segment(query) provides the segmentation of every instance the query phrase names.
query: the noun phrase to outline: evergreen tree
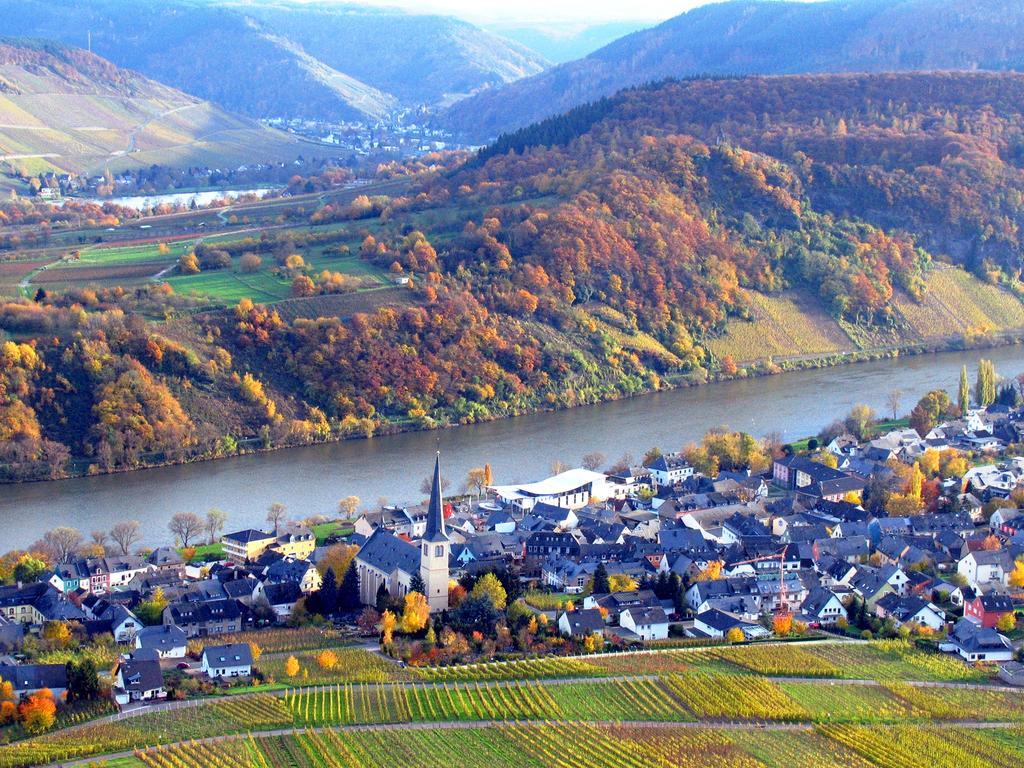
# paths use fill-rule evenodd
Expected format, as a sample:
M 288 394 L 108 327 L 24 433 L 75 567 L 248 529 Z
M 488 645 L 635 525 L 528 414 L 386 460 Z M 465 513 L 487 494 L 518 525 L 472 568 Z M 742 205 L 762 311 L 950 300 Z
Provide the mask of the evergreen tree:
M 594 579 L 593 592 L 596 594 L 605 594 L 610 592 L 610 585 L 607 570 L 604 563 L 600 562 L 597 567 L 594 574 Z
M 359 577 L 354 562 L 351 562 L 344 575 L 342 583 L 338 593 L 338 609 L 343 612 L 351 612 L 357 610 L 361 603 Z
M 333 568 L 329 568 L 324 576 L 321 588 L 316 594 L 316 599 L 313 606 L 316 613 L 326 616 L 330 616 L 336 612 L 338 605 L 338 592 L 336 576 Z
M 385 585 L 382 583 L 378 588 L 375 600 L 375 606 L 377 611 L 382 614 L 388 609 L 390 602 L 390 595 Z
M 424 581 L 419 573 L 415 573 L 410 582 L 410 591 L 415 592 L 426 595 L 426 587 Z
M 89 701 L 99 699 L 101 691 L 97 670 L 94 662 L 88 658 L 78 662 L 67 662 L 66 666 L 67 684 L 67 699 L 69 703 L 80 701 Z
M 970 391 L 968 379 L 968 374 L 966 364 L 962 368 L 960 375 L 958 397 L 958 403 L 962 414 L 966 414 L 970 406 Z

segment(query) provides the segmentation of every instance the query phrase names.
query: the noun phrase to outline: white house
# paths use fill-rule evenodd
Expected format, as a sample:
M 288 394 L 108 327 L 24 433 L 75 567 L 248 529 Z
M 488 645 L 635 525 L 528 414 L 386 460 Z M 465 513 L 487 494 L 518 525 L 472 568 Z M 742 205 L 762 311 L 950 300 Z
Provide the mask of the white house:
M 130 702 L 149 701 L 165 698 L 167 694 L 165 689 L 160 663 L 155 654 L 142 651 L 140 657 L 123 660 L 118 664 L 113 691 L 115 701 L 122 706 Z
M 945 640 L 939 643 L 939 651 L 956 653 L 968 662 L 1001 662 L 1013 660 L 1013 649 L 1010 640 L 993 629 L 986 629 L 967 619 L 961 619 Z
M 800 607 L 800 612 L 808 618 L 809 622 L 822 626 L 831 626 L 835 624 L 841 619 L 847 619 L 847 610 L 836 594 L 828 589 L 820 586 L 812 589 L 804 600 Z
M 660 486 L 673 486 L 693 476 L 695 468 L 679 454 L 665 454 L 658 457 L 646 466 L 653 480 Z
M 187 636 L 182 629 L 174 625 L 157 625 L 159 626 L 146 627 L 139 631 L 135 638 L 135 648 L 155 651 L 161 659 L 166 658 L 172 659 L 177 658 L 184 658 L 187 650 Z
M 969 584 L 975 587 L 991 584 L 1000 584 L 1005 585 L 1009 572 L 1012 568 L 1012 563 L 1008 553 L 1003 550 L 980 550 L 969 553 L 960 560 L 957 567 L 957 571 L 966 578 Z
M 653 640 L 664 639 L 668 638 L 669 622 L 667 616 L 662 608 L 640 607 L 636 608 L 628 608 L 619 614 L 620 626 L 633 632 L 642 640 Z
M 204 648 L 201 659 L 201 671 L 211 678 L 231 678 L 249 676 L 252 672 L 252 655 L 250 646 L 244 642 L 224 645 L 214 646 L 208 646 Z

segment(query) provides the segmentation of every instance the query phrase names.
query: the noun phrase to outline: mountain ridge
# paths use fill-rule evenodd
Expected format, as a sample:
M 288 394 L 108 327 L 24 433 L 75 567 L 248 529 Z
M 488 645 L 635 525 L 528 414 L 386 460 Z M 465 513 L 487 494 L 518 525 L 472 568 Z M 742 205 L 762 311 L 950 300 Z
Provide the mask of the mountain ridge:
M 695 8 L 657 26 L 625 36 L 586 57 L 455 104 L 437 122 L 480 142 L 625 88 L 667 78 L 703 75 L 792 74 L 819 72 L 1008 69 L 1024 66 L 1024 7 L 1009 0 L 976 3 L 969 0 L 834 0 L 818 3 L 753 0 L 734 0 Z

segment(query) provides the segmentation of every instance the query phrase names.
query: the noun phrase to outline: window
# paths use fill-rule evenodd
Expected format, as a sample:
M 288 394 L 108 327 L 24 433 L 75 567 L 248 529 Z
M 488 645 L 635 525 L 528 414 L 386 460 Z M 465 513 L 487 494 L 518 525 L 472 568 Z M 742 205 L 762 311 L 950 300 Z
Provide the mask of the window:
M 435 548 L 435 557 L 442 557 L 444 554 L 444 549 L 443 545 L 437 545 Z

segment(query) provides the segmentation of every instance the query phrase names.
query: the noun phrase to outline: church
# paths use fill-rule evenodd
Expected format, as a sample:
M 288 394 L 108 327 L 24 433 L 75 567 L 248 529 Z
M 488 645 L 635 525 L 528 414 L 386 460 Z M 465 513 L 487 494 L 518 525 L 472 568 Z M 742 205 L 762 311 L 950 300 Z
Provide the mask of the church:
M 359 577 L 361 603 L 368 605 L 375 604 L 378 590 L 382 584 L 393 598 L 403 599 L 411 589 L 415 574 L 420 576 L 431 613 L 448 609 L 449 560 L 450 542 L 445 527 L 439 459 L 439 452 L 435 463 L 425 529 L 419 542 L 411 542 L 380 527 L 371 534 L 355 558 L 356 569 Z

